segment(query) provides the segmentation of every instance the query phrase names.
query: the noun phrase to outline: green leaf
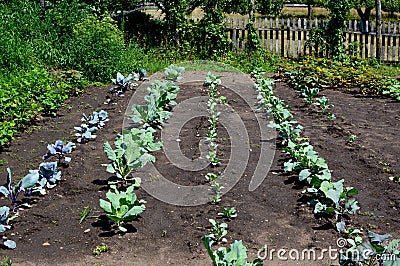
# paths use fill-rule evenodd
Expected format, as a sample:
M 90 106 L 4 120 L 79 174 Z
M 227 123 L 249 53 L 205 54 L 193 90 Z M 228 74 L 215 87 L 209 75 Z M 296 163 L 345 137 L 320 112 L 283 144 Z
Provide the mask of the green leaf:
M 110 159 L 111 161 L 115 161 L 117 159 L 116 155 L 114 151 L 109 143 L 110 142 L 106 142 L 105 144 L 104 142 L 104 151 L 106 154 L 109 160 Z
M 400 243 L 400 239 L 393 239 L 395 240 L 391 240 L 388 244 L 387 247 L 387 251 L 388 253 L 399 254 L 398 245 Z
M 39 175 L 37 172 L 33 172 L 28 174 L 17 183 L 16 188 L 26 190 L 24 189 L 31 188 L 39 181 Z
M 3 242 L 4 246 L 5 246 L 11 249 L 15 249 L 16 247 L 16 242 L 12 240 L 6 240 L 5 242 L 4 240 L 4 244 Z
M 114 164 L 109 163 L 111 164 L 108 164 L 106 170 L 107 172 L 112 174 L 116 173 L 116 171 L 113 165 Z
M 311 174 L 311 173 L 310 169 L 303 169 L 299 174 L 299 181 L 303 181 L 308 178 Z
M 326 205 L 322 204 L 319 202 L 315 205 L 314 210 L 314 212 L 315 214 L 320 213 L 325 211 L 327 207 Z
M 227 265 L 241 266 L 246 264 L 247 260 L 247 251 L 246 247 L 242 244 L 242 240 L 238 241 L 239 240 L 236 240 L 230 245 L 229 252 L 226 253 L 225 258 L 224 260 L 229 264 Z
M 110 191 L 106 193 L 106 197 L 108 198 L 111 203 L 112 208 L 115 210 L 119 209 L 121 207 L 120 204 L 120 200 L 119 193 L 117 194 L 118 193 L 114 193 Z
M 112 210 L 111 203 L 102 199 L 100 199 L 100 206 L 104 211 L 108 213 L 112 213 Z
M 8 196 L 9 195 L 9 191 L 8 190 L 5 186 L 1 186 L 0 189 L 0 194 L 1 192 L 4 196 Z
M 370 240 L 370 242 L 375 243 L 381 243 L 387 240 L 391 237 L 391 234 L 387 234 L 381 235 L 371 232 L 373 231 L 368 231 L 367 235 Z
M 353 198 L 352 198 L 350 199 L 349 200 L 345 202 L 345 211 L 351 214 L 353 214 L 357 212 L 360 208 L 357 204 L 359 203 Z
M 343 185 L 344 181 L 343 179 L 336 182 L 323 181 L 321 185 L 320 190 L 324 193 L 326 197 L 330 199 L 338 206 L 341 194 L 343 191 Z
M 125 219 L 134 219 L 141 213 L 145 210 L 145 206 L 143 205 L 139 206 L 135 206 L 133 207 L 128 211 L 127 211 L 123 217 Z
M 382 266 L 400 266 L 400 258 L 397 257 L 396 260 L 384 260 L 382 264 Z M 400 95 L 398 99 L 399 101 L 400 99 Z

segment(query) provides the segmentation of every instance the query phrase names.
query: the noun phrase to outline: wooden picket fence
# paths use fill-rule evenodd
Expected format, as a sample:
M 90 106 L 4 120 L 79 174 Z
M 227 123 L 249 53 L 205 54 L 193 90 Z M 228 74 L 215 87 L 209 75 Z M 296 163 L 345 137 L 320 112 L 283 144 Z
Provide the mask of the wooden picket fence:
M 309 21 L 305 19 L 289 19 L 267 18 L 263 19 L 259 18 L 254 21 L 254 27 L 258 30 L 261 42 L 263 48 L 281 56 L 291 58 L 297 58 L 303 55 L 309 55 L 312 51 L 306 45 L 310 29 L 326 24 L 327 20 L 319 20 L 317 19 Z M 366 22 L 364 26 L 358 21 L 349 21 L 345 23 L 349 26 L 344 32 L 346 37 L 346 46 L 348 53 L 357 54 L 364 58 L 372 58 L 376 57 L 376 30 L 375 22 Z M 381 60 L 388 62 L 396 62 L 400 61 L 400 23 L 396 22 L 382 22 L 381 53 Z M 245 49 L 247 33 L 245 28 L 247 20 L 243 18 L 228 18 L 226 20 L 229 37 L 232 41 L 232 45 L 234 49 Z

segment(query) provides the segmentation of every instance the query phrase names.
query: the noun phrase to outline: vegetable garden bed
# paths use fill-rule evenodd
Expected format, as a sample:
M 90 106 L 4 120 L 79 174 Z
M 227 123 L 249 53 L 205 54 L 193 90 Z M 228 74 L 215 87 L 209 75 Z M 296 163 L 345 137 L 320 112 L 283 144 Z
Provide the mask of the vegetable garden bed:
M 209 204 L 187 207 L 174 206 L 156 199 L 141 189 L 136 191 L 138 198 L 146 200 L 146 210 L 127 227 L 128 233 L 122 234 L 111 230 L 99 205 L 99 199 L 104 198 L 107 190 L 107 181 L 110 176 L 101 165 L 109 162 L 102 148 L 104 142 L 113 140 L 122 127 L 125 110 L 134 91 L 129 90 L 113 104 L 103 105 L 109 88 L 89 88 L 84 94 L 69 100 L 55 118 L 49 118 L 30 132 L 21 133 L 7 150 L 2 152 L 1 159 L 8 161 L 0 169 L 5 182 L 7 166 L 11 168 L 15 176 L 21 177 L 40 163 L 42 155 L 46 153 L 46 146 L 58 139 L 73 140 L 74 129 L 83 114 L 100 109 L 108 111 L 109 121 L 99 132 L 96 140 L 85 144 L 79 144 L 70 156 L 73 160 L 69 164 L 59 168 L 63 172 L 60 185 L 49 191 L 46 196 L 31 198 L 32 208 L 20 211 L 20 216 L 12 222 L 13 228 L 11 237 L 17 242 L 16 250 L 0 250 L 1 255 L 10 257 L 16 265 L 107 265 L 212 265 L 200 239 L 210 230 L 209 218 L 227 222 L 228 228 L 227 241 L 231 244 L 235 239 L 242 240 L 251 259 L 257 258 L 257 251 L 266 245 L 270 248 L 303 249 L 314 247 L 318 250 L 331 246 L 336 248 L 336 241 L 340 236 L 332 225 L 321 219 L 314 219 L 312 209 L 301 198 L 303 189 L 294 182 L 294 176 L 283 172 L 283 162 L 287 156 L 277 149 L 271 168 L 262 184 L 254 191 L 249 192 L 249 183 L 258 161 L 263 140 L 252 107 L 248 105 L 224 83 L 224 79 L 234 80 L 243 90 L 253 90 L 255 105 L 257 101 L 251 78 L 241 74 L 224 72 L 220 91 L 228 103 L 242 118 L 249 134 L 251 148 L 249 162 L 241 179 L 222 199 L 219 205 Z M 328 97 L 335 106 L 331 111 L 337 116 L 333 121 L 305 104 L 295 91 L 289 88 L 283 83 L 279 83 L 275 92 L 291 106 L 294 117 L 304 128 L 303 133 L 310 138 L 310 142 L 330 166 L 334 180 L 345 178 L 347 184 L 355 187 L 360 191 L 356 197 L 361 207 L 361 215 L 352 215 L 351 226 L 380 233 L 390 233 L 396 238 L 400 238 L 400 185 L 392 181 L 388 177 L 400 175 L 400 103 L 390 99 L 375 98 L 329 90 L 320 93 Z M 180 170 L 172 166 L 162 150 L 154 153 L 157 159 L 155 165 L 161 174 L 182 185 L 199 185 L 208 183 L 204 175 L 211 170 L 215 172 L 222 171 L 231 154 L 228 132 L 219 124 L 218 153 L 222 162 L 219 166 L 196 172 Z M 189 120 L 178 137 L 182 153 L 190 159 L 196 159 L 200 155 L 199 144 L 201 138 L 205 136 L 209 123 L 204 116 Z M 187 72 L 180 84 L 177 102 L 194 97 L 208 95 L 203 84 L 207 71 Z M 216 218 L 221 210 L 219 206 L 236 207 L 237 218 Z M 87 206 L 93 209 L 90 215 L 100 217 L 87 219 L 80 224 L 80 213 Z M 310 261 L 306 265 L 330 265 L 334 263 L 327 258 L 322 261 Z M 105 243 L 110 249 L 95 256 L 93 250 Z M 274 261 L 265 261 L 265 265 L 289 265 L 287 261 L 279 261 L 276 257 Z M 265 118 L 263 127 L 267 126 L 269 120 Z M 304 265 L 302 261 L 290 263 Z M 348 141 L 353 134 L 356 138 Z

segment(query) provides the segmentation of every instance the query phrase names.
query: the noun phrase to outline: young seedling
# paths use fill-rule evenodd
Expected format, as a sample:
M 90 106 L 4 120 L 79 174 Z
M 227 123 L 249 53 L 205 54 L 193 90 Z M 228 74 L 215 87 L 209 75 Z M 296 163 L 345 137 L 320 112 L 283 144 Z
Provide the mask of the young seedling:
M 212 144 L 214 144 L 215 149 L 209 151 L 206 157 L 210 162 L 213 167 L 214 165 L 214 167 L 219 165 L 221 161 L 218 157 L 217 159 L 217 152 L 216 150 L 217 144 L 216 144 L 212 142 Z
M 348 143 L 352 143 L 356 141 L 357 137 L 357 136 L 353 134 L 351 135 L 350 135 L 347 141 Z
M 400 239 L 394 239 L 390 241 L 391 235 L 387 234 L 381 235 L 368 231 L 367 236 L 369 241 L 349 241 L 348 243 L 352 245 L 347 251 L 341 252 L 340 257 L 340 265 L 351 265 L 357 263 L 362 262 L 363 265 L 399 265 L 400 261 L 400 252 L 398 248 L 400 241 Z M 387 243 L 386 245 L 383 243 Z
M 304 101 L 308 104 L 312 104 L 314 99 L 315 98 L 316 98 L 319 92 L 319 89 L 317 88 L 311 88 L 307 86 L 302 90 L 301 94 L 304 99 Z
M 229 219 L 237 217 L 237 213 L 235 208 L 233 207 L 232 207 L 229 209 L 222 206 L 220 207 L 222 211 L 223 212 L 219 212 L 218 215 L 219 216 L 224 217 L 222 218 L 227 218 Z
M 79 222 L 80 224 L 86 220 L 89 216 L 89 214 L 90 214 L 92 210 L 91 207 L 87 206 L 80 212 L 80 218 Z
M 101 254 L 102 253 L 107 252 L 109 250 L 109 246 L 106 244 L 103 244 L 96 246 L 94 250 L 93 251 L 93 255 L 97 256 Z
M 3 261 L 0 262 L 0 265 L 3 266 L 12 266 L 13 262 L 9 257 L 5 256 L 3 260 Z
M 321 98 L 317 98 L 315 103 L 313 104 L 320 107 L 322 111 L 322 113 L 325 113 L 327 109 L 333 108 L 334 106 L 334 105 L 329 103 L 329 99 L 327 97 L 323 96 Z
M 105 122 L 109 121 L 107 112 L 103 110 L 101 110 L 98 112 L 94 111 L 91 115 L 87 116 L 84 113 L 82 116 L 81 120 L 84 124 L 88 125 L 89 128 L 95 128 L 99 129 L 105 126 Z
M 221 173 L 217 174 L 219 175 L 212 173 L 207 173 L 205 177 L 206 177 L 207 181 L 212 182 L 216 181 L 217 179 L 221 178 Z
M 221 201 L 221 196 L 222 198 L 221 192 L 222 188 L 224 188 L 222 184 L 215 182 L 214 182 L 211 187 L 215 194 L 209 201 L 211 202 L 209 203 L 215 204 Z
M 226 223 L 222 223 L 218 222 L 213 219 L 209 219 L 209 223 L 210 222 L 212 226 L 211 229 L 208 230 L 209 234 L 208 236 L 213 239 L 216 243 L 223 242 L 221 243 L 226 243 L 227 241 L 228 240 L 224 237 L 227 235 L 227 230 L 226 230 L 228 225 Z
M 165 72 L 166 79 L 176 82 L 180 81 L 182 78 L 181 76 L 185 70 L 185 68 L 183 67 L 176 66 L 172 64 L 169 67 L 164 69 L 164 74 Z
M 145 210 L 145 200 L 137 200 L 137 195 L 133 192 L 136 186 L 134 185 L 129 186 L 125 191 L 119 191 L 114 184 L 109 187 L 114 191 L 107 192 L 106 196 L 109 201 L 106 201 L 100 198 L 100 207 L 106 212 L 106 216 L 111 220 L 116 223 L 118 231 L 124 233 L 128 231 L 123 225 L 128 222 L 135 220 L 139 214 Z
M 50 151 L 41 158 L 45 160 L 53 156 L 57 156 L 58 160 L 58 163 L 61 163 L 61 159 L 65 158 L 64 159 L 65 162 L 70 162 L 71 158 L 66 156 L 66 154 L 70 154 L 75 147 L 75 143 L 69 142 L 65 145 L 63 141 L 59 140 L 56 140 L 55 144 L 49 144 L 46 148 Z

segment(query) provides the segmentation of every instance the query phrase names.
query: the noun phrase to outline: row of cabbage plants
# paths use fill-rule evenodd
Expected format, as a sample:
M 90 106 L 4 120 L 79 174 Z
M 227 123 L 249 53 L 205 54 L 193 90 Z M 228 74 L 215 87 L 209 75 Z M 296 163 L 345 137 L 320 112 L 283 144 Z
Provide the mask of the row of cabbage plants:
M 135 171 L 144 166 L 149 162 L 155 162 L 156 158 L 151 153 L 161 149 L 163 143 L 155 141 L 154 133 L 173 115 L 169 110 L 176 104 L 175 99 L 180 88 L 174 83 L 180 79 L 185 68 L 177 67 L 173 65 L 165 69 L 165 80 L 162 81 L 158 80 L 153 81 L 147 89 L 148 93 L 144 98 L 145 105 L 135 104 L 132 105 L 132 116 L 130 117 L 134 125 L 130 130 L 123 130 L 118 134 L 114 142 L 114 149 L 108 141 L 104 145 L 104 151 L 109 160 L 106 171 L 113 175 L 108 181 L 109 190 L 106 194 L 107 200 L 100 199 L 100 206 L 106 214 L 106 217 L 115 223 L 115 229 L 122 233 L 127 232 L 126 224 L 136 219 L 145 209 L 145 200 L 138 200 L 134 190 L 140 187 L 141 178 L 134 176 Z M 121 95 L 129 85 L 130 75 L 126 78 L 121 75 L 113 82 L 121 87 L 113 87 L 111 91 L 116 91 L 116 95 Z
M 290 108 L 286 103 L 273 94 L 274 82 L 270 79 L 263 76 L 255 72 L 255 88 L 258 92 L 259 110 L 263 110 L 269 115 L 273 117 L 275 122 L 269 126 L 278 129 L 283 151 L 288 156 L 288 160 L 284 164 L 284 171 L 298 175 L 298 182 L 308 186 L 302 193 L 307 195 L 310 200 L 309 204 L 313 207 L 314 213 L 317 217 L 322 217 L 333 223 L 340 234 L 345 237 L 350 246 L 346 251 L 341 253 L 340 262 L 341 265 L 351 265 L 361 262 L 367 265 L 371 265 L 376 262 L 380 265 L 400 265 L 400 252 L 398 249 L 399 239 L 389 240 L 391 236 L 390 234 L 379 235 L 370 231 L 367 232 L 367 240 L 363 240 L 362 230 L 350 227 L 350 215 L 356 213 L 359 209 L 358 203 L 353 196 L 359 193 L 354 187 L 344 187 L 344 179 L 337 181 L 332 180 L 331 172 L 328 167 L 327 162 L 319 156 L 307 138 L 301 135 L 302 130 L 302 126 L 297 123 L 290 112 Z M 394 259 L 386 261 L 383 255 L 392 254 Z
M 47 145 L 48 152 L 42 158 L 45 162 L 40 163 L 38 170 L 29 170 L 29 173 L 21 179 L 15 184 L 13 184 L 11 168 L 7 168 L 7 179 L 6 184 L 0 187 L 0 194 L 5 197 L 8 197 L 10 201 L 10 206 L 4 206 L 0 207 L 0 232 L 3 246 L 12 249 L 16 248 L 16 242 L 7 238 L 4 234 L 6 231 L 12 229 L 10 222 L 19 216 L 20 209 L 31 207 L 31 196 L 40 195 L 45 195 L 47 189 L 52 189 L 58 184 L 61 179 L 62 172 L 57 169 L 59 165 L 64 166 L 71 161 L 71 157 L 68 156 L 76 147 L 75 143 L 71 142 L 65 143 L 61 140 L 57 140 L 54 144 Z M 90 134 L 102 128 L 108 120 L 108 113 L 103 110 L 91 114 L 87 116 L 83 114 L 81 120 L 81 125 L 74 128 L 78 131 L 76 134 L 78 143 L 84 143 L 92 139 L 96 138 L 96 135 Z M 47 162 L 46 160 L 56 157 L 57 161 Z M 14 214 L 10 216 L 10 210 Z M 22 194 L 25 198 L 21 199 Z

